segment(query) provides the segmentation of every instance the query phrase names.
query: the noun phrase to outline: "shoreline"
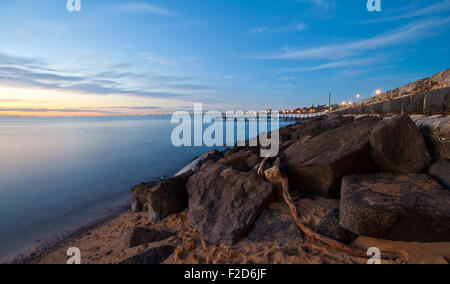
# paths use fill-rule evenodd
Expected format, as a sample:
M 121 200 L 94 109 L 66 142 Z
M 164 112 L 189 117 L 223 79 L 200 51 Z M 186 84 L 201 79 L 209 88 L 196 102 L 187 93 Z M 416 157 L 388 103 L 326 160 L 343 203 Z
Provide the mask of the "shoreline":
M 10 263 L 16 264 L 35 263 L 65 263 L 66 259 L 65 251 L 70 247 L 79 247 L 82 251 L 83 263 L 118 263 L 149 248 L 168 245 L 176 248 L 174 253 L 162 263 L 186 264 L 225 263 L 259 263 L 263 264 L 274 263 L 355 263 L 364 264 L 365 260 L 361 258 L 343 254 L 333 249 L 308 238 L 298 237 L 291 233 L 298 229 L 290 227 L 292 221 L 286 205 L 283 201 L 278 200 L 270 206 L 260 219 L 267 218 L 285 222 L 288 233 L 275 236 L 267 240 L 254 237 L 262 232 L 256 232 L 265 226 L 254 225 L 253 232 L 234 245 L 207 246 L 198 232 L 187 222 L 187 209 L 178 213 L 174 213 L 157 223 L 148 222 L 146 212 L 131 213 L 131 202 L 118 206 L 109 214 L 74 230 L 65 232 L 48 240 L 37 248 L 18 255 Z M 394 251 L 403 256 L 399 260 L 386 262 L 392 264 L 407 263 L 435 263 L 448 264 L 450 260 L 450 242 L 419 242 L 391 241 L 380 238 L 373 238 L 360 236 L 350 245 L 360 248 L 377 247 L 384 251 Z M 310 227 L 315 230 L 323 217 L 330 209 L 340 207 L 336 199 L 329 199 L 300 193 L 295 199 L 296 206 L 302 209 Z M 123 237 L 124 229 L 137 227 L 160 231 L 172 231 L 175 235 L 163 241 L 146 244 L 133 248 L 126 247 Z M 296 125 L 284 127 L 288 130 Z
M 18 254 L 10 260 L 3 262 L 6 264 L 20 264 L 37 263 L 40 259 L 64 246 L 68 243 L 81 237 L 87 233 L 111 221 L 131 209 L 131 202 L 129 199 L 120 205 L 111 208 L 111 211 L 103 216 L 97 218 L 92 221 L 85 224 L 77 226 L 73 229 L 64 231 L 49 238 L 44 240 L 35 248 L 27 250 Z

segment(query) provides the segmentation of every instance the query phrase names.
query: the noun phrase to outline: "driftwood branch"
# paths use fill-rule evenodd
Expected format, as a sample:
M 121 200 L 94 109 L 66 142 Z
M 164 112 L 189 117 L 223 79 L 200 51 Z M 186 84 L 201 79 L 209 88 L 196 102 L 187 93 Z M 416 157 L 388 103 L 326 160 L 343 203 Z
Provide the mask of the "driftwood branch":
M 264 174 L 264 169 L 265 165 L 270 158 L 271 157 L 265 157 L 260 164 L 260 166 L 259 166 L 257 174 L 261 176 L 265 175 Z
M 284 200 L 288 206 L 290 210 L 291 215 L 294 221 L 303 234 L 311 238 L 319 241 L 330 246 L 335 249 L 350 255 L 363 258 L 369 258 L 372 256 L 368 256 L 366 251 L 363 251 L 346 245 L 342 243 L 313 231 L 306 225 L 302 221 L 299 216 L 298 210 L 294 203 L 290 194 L 289 187 L 289 181 L 283 166 L 284 157 L 280 157 L 281 160 L 280 167 L 276 169 L 278 170 L 282 177 L 282 182 L 283 194 Z M 395 260 L 400 258 L 394 254 L 389 253 L 384 255 L 383 259 L 388 260 Z M 258 175 L 263 170 L 264 166 L 267 161 L 267 157 L 261 163 L 258 171 Z

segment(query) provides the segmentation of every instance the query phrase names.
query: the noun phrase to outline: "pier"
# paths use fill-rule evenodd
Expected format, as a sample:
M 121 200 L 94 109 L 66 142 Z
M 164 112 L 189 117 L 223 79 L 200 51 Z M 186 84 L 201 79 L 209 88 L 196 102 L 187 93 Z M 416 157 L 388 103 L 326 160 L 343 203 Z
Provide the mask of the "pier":
M 314 118 L 326 115 L 326 112 L 317 112 L 319 113 L 297 114 L 256 114 L 252 115 L 246 114 L 238 115 L 240 114 L 226 115 L 222 115 L 222 117 L 218 117 L 215 119 L 220 120 L 242 120 L 249 121 L 256 120 L 254 121 L 263 120 L 280 120 L 285 121 L 298 120 L 302 120 Z

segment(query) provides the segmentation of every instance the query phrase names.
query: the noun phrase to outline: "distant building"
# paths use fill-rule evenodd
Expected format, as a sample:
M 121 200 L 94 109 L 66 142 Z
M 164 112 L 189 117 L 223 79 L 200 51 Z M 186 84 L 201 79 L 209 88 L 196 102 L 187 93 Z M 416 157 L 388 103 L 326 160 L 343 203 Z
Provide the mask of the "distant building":
M 299 108 L 291 110 L 283 110 L 279 112 L 282 114 L 306 114 L 315 113 L 328 112 L 329 110 L 329 106 L 327 105 L 322 105 L 314 106 L 307 108 L 308 107 Z

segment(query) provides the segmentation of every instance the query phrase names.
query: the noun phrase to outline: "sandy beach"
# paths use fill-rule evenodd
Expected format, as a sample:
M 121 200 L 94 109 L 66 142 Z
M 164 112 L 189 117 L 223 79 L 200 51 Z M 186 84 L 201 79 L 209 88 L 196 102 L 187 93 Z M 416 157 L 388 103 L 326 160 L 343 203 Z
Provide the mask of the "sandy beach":
M 77 246 L 81 251 L 83 264 L 114 264 L 152 247 L 168 245 L 176 246 L 175 253 L 162 263 L 167 264 L 339 264 L 367 264 L 367 259 L 352 257 L 330 248 L 326 245 L 308 238 L 304 240 L 300 237 L 298 231 L 278 232 L 265 232 L 270 237 L 277 237 L 270 240 L 255 240 L 251 231 L 248 237 L 232 246 L 223 245 L 207 246 L 195 229 L 188 225 L 187 211 L 172 215 L 157 224 L 148 224 L 146 212 L 134 214 L 126 211 L 105 220 L 79 230 L 34 252 L 33 256 L 20 259 L 16 262 L 39 264 L 65 264 L 68 258 L 66 254 L 68 248 Z M 381 261 L 385 264 L 418 264 L 425 263 L 448 264 L 450 260 L 450 243 L 411 243 L 387 241 L 364 237 L 360 237 L 350 245 L 358 248 L 365 249 L 372 247 L 378 247 L 382 251 L 394 252 L 402 257 L 395 261 Z M 127 248 L 122 236 L 123 231 L 128 227 L 136 226 L 157 230 L 168 230 L 177 234 L 165 240 L 132 248 Z M 296 205 L 303 210 L 305 220 L 311 227 L 315 227 L 322 216 L 330 209 L 337 205 L 337 201 L 315 197 L 314 200 L 308 198 L 296 200 Z M 269 211 L 281 212 L 282 220 L 291 221 L 287 206 L 280 200 L 270 207 Z

